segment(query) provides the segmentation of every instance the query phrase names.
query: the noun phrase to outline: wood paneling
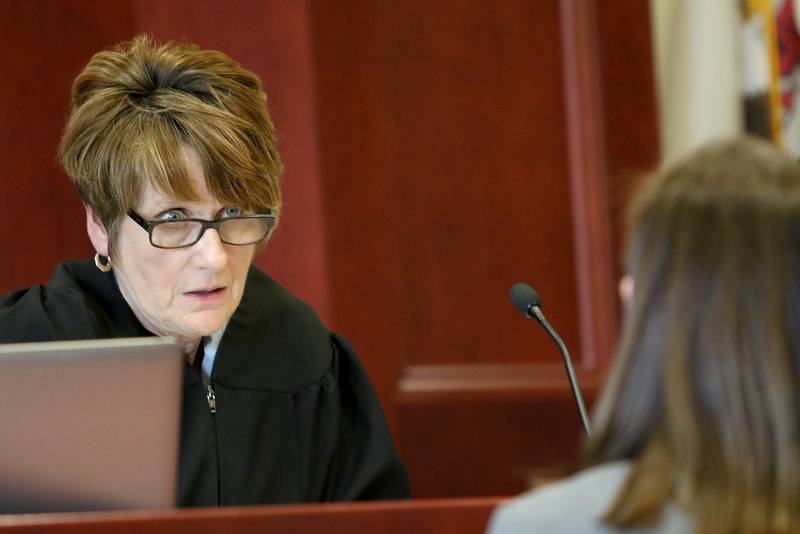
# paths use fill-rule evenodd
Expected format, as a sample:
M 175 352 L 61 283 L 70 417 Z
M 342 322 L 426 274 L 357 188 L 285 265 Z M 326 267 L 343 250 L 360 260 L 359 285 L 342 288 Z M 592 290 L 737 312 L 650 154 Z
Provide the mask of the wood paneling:
M 539 28 L 552 23 L 560 29 L 561 53 L 559 66 L 565 103 L 560 118 L 566 125 L 563 139 L 565 153 L 548 154 L 552 158 L 565 158 L 565 170 L 556 179 L 570 185 L 571 236 L 566 237 L 574 248 L 574 264 L 564 265 L 557 275 L 575 277 L 577 340 L 564 336 L 577 362 L 579 381 L 589 402 L 596 396 L 611 358 L 616 337 L 618 314 L 615 280 L 619 273 L 614 260 L 619 252 L 621 229 L 619 191 L 626 188 L 632 178 L 625 171 L 654 164 L 655 128 L 652 77 L 650 73 L 647 7 L 631 11 L 642 17 L 632 34 L 638 47 L 637 62 L 626 62 L 631 43 L 616 36 L 630 22 L 622 5 L 600 10 L 594 1 L 561 0 L 558 20 L 538 19 Z M 525 489 L 531 478 L 563 475 L 578 466 L 582 434 L 576 409 L 562 365 L 554 367 L 532 357 L 528 365 L 512 362 L 499 366 L 476 365 L 465 355 L 459 365 L 442 366 L 438 361 L 405 369 L 398 390 L 396 427 L 400 449 L 409 464 L 416 496 L 451 496 L 517 492 Z M 641 135 L 637 143 L 624 143 L 625 131 Z M 608 95 L 620 83 L 626 83 L 624 92 Z M 499 345 L 493 361 L 504 362 Z M 531 245 L 541 238 L 531 231 Z M 559 75 L 546 76 L 555 85 Z M 635 112 L 624 107 L 633 104 Z M 539 202 L 553 201 L 545 196 Z
M 411 473 L 413 495 L 417 498 L 507 494 L 519 493 L 540 480 L 565 476 L 578 466 L 583 432 L 572 395 L 567 386 L 563 365 L 529 364 L 528 365 L 438 366 L 413 367 L 406 370 L 400 383 L 396 417 L 398 448 Z M 587 404 L 591 406 L 599 386 L 595 373 L 579 373 L 578 378 Z
M 521 279 L 532 282 L 543 297 L 550 318 L 571 346 L 578 347 L 578 320 L 566 130 L 558 1 L 488 3 L 473 0 L 457 2 L 311 2 L 324 208 L 326 212 L 333 324 L 355 339 L 385 400 L 406 364 L 554 361 L 551 351 L 530 348 L 548 346 L 544 332 L 524 330 L 507 298 L 510 286 Z
M 122 1 L 85 0 L 70 2 L 53 1 L 3 2 L 0 20 L 0 60 L 4 81 L 0 86 L 0 234 L 0 245 L 4 250 L 0 274 L 0 292 L 47 281 L 57 261 L 66 257 L 89 257 L 91 249 L 86 233 L 83 209 L 74 188 L 59 168 L 56 151 L 68 108 L 72 80 L 93 53 L 130 36 L 133 29 L 130 3 Z
M 586 369 L 595 369 L 610 358 L 613 348 L 616 330 L 615 299 L 607 192 L 604 138 L 606 121 L 602 101 L 598 46 L 597 18 L 594 2 L 574 0 L 561 0 L 561 35 L 564 45 L 563 63 L 566 74 L 563 89 L 567 101 L 566 116 L 568 125 L 569 177 L 571 188 L 573 227 L 573 244 L 575 248 L 580 322 L 580 365 Z
M 648 2 L 637 0 L 617 0 L 613 9 L 602 8 L 596 11 L 596 22 L 599 39 L 599 59 L 602 102 L 601 106 L 607 119 L 604 133 L 605 149 L 605 172 L 608 183 L 608 202 L 612 228 L 612 261 L 618 277 L 623 269 L 621 258 L 623 243 L 624 207 L 633 186 L 643 174 L 655 168 L 660 158 L 658 132 L 658 123 Z

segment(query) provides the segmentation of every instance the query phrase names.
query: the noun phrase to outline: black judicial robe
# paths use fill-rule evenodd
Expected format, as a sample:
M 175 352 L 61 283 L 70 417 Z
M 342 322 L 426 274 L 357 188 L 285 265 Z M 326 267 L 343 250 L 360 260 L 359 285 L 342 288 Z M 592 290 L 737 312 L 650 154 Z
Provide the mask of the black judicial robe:
M 407 473 L 395 450 L 377 397 L 367 376 L 347 341 L 326 329 L 309 306 L 292 295 L 256 268 L 250 267 L 242 301 L 227 325 L 216 355 L 211 383 L 216 399 L 216 412 L 212 414 L 205 384 L 194 370 L 185 363 L 178 496 L 179 506 L 235 505 L 407 498 L 410 492 Z M 112 273 L 101 273 L 91 261 L 70 260 L 59 265 L 46 286 L 39 285 L 0 296 L 0 343 L 148 336 L 121 295 Z

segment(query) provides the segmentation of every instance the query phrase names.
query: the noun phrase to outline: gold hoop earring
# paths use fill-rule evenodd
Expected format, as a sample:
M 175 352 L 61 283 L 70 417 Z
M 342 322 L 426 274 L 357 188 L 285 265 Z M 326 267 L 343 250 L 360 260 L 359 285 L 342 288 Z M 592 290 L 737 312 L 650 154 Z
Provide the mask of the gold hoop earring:
M 112 271 L 112 262 L 110 257 L 106 256 L 105 257 L 100 255 L 97 251 L 93 259 L 97 268 L 101 271 L 105 273 Z M 105 263 L 101 262 L 101 258 L 105 258 Z

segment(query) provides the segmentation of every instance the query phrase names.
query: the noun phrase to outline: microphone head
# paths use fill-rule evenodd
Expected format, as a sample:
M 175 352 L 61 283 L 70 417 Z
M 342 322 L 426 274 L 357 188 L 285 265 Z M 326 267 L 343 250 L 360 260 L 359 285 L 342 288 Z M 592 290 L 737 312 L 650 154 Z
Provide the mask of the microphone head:
M 515 307 L 526 316 L 532 316 L 531 310 L 532 306 L 541 307 L 541 301 L 539 296 L 533 288 L 525 283 L 520 282 L 513 285 L 510 291 L 510 298 Z

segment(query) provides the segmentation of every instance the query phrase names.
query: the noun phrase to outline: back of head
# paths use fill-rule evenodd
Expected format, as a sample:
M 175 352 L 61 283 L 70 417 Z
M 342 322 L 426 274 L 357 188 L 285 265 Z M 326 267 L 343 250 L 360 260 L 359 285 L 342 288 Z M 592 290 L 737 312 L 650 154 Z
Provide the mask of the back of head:
M 275 133 L 266 106 L 266 96 L 257 77 L 220 52 L 200 49 L 191 44 L 170 42 L 161 45 L 144 35 L 109 50 L 97 53 L 74 81 L 69 118 L 61 141 L 60 154 L 63 166 L 77 187 L 83 200 L 95 210 L 112 235 L 117 222 L 136 201 L 143 181 L 148 180 L 158 189 L 177 199 L 194 200 L 196 196 L 186 172 L 183 147 L 197 150 L 203 165 L 209 191 L 222 202 L 257 212 L 273 211 L 278 216 L 281 201 L 279 184 L 282 167 L 276 147 Z
M 800 375 L 800 166 L 765 142 L 747 137 L 707 146 L 645 181 L 630 207 L 627 263 L 635 284 L 633 300 L 629 304 L 620 350 L 595 415 L 595 435 L 587 450 L 590 462 L 631 459 L 634 468 L 606 519 L 618 526 L 644 525 L 657 518 L 666 502 L 678 503 L 696 517 L 698 532 L 790 532 L 800 524 L 800 445 L 798 441 Z

